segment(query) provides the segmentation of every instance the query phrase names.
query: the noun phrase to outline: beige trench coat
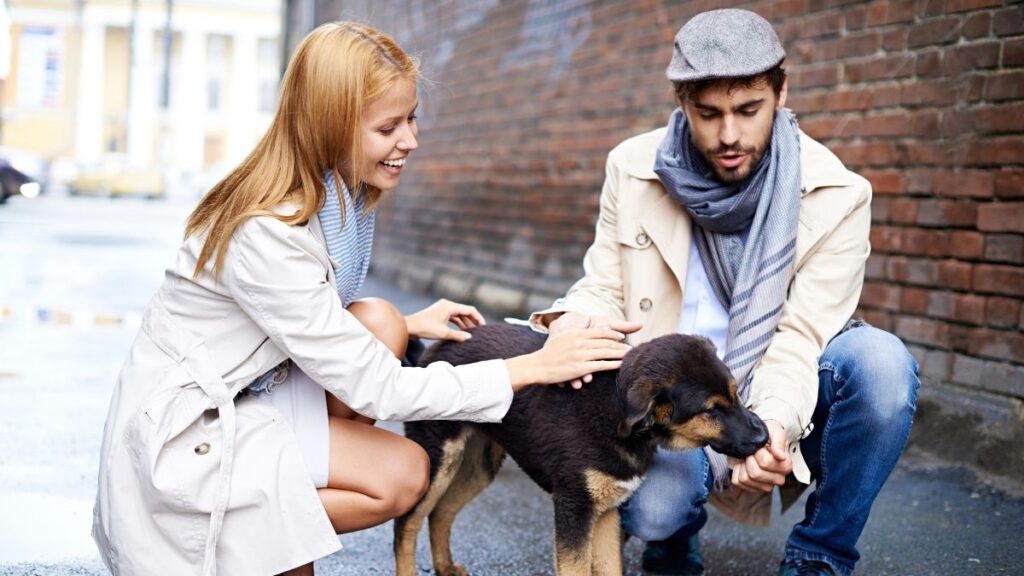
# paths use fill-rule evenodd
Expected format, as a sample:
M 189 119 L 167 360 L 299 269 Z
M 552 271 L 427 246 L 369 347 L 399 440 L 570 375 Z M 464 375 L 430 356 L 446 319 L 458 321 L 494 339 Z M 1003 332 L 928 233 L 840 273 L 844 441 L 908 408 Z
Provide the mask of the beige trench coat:
M 801 133 L 802 194 L 797 239 L 795 270 L 777 331 L 761 362 L 754 369 L 748 404 L 761 418 L 783 422 L 790 442 L 796 478 L 805 484 L 810 481 L 810 472 L 800 452 L 798 440 L 807 435 L 817 398 L 819 358 L 825 346 L 851 316 L 860 298 L 869 246 L 871 186 L 864 178 L 847 170 L 837 158 L 821 144 Z M 681 313 L 691 238 L 691 219 L 667 194 L 653 171 L 656 150 L 666 133 L 664 128 L 628 139 L 609 153 L 594 242 L 585 255 L 583 277 L 549 309 L 531 314 L 531 325 L 542 331 L 560 312 L 577 311 L 643 323 L 643 329 L 628 339 L 634 345 L 677 330 Z M 770 496 L 728 491 L 711 499 L 731 517 L 757 524 L 767 524 L 770 513 Z
M 222 276 L 216 283 L 208 268 L 194 281 L 191 275 L 202 240 L 188 238 L 150 304 L 114 390 L 103 438 L 93 533 L 104 562 L 114 574 L 273 575 L 336 551 L 340 545 L 303 463 L 292 429 L 273 406 L 235 393 L 288 356 L 315 381 L 358 412 L 377 419 L 461 419 L 489 422 L 501 421 L 512 400 L 512 389 L 502 360 L 457 367 L 437 363 L 428 368 L 402 368 L 393 355 L 341 306 L 319 222 L 315 217 L 306 226 L 289 226 L 268 216 L 249 219 L 233 237 Z

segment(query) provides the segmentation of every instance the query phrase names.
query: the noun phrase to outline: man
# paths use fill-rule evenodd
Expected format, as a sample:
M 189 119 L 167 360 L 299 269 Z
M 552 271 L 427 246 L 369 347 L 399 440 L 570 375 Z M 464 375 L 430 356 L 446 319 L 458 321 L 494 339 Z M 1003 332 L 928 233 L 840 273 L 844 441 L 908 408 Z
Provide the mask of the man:
M 900 456 L 909 433 L 919 384 L 916 363 L 897 337 L 859 322 L 848 322 L 859 300 L 869 245 L 871 188 L 865 179 L 847 170 L 828 149 L 800 132 L 785 104 L 789 84 L 781 67 L 785 53 L 769 22 L 746 10 L 717 10 L 696 15 L 677 34 L 668 73 L 679 104 L 665 128 L 628 139 L 610 152 L 595 239 L 584 260 L 585 274 L 556 305 L 531 316 L 534 327 L 554 333 L 572 327 L 606 324 L 631 334 L 633 344 L 673 331 L 709 336 L 736 377 L 739 396 L 764 420 L 770 432 L 770 444 L 741 462 L 706 451 L 659 452 L 643 484 L 621 511 L 624 530 L 648 541 L 642 563 L 649 574 L 700 574 L 704 569 L 696 535 L 707 519 L 704 504 L 710 500 L 730 517 L 763 525 L 770 519 L 772 490 L 780 485 L 785 508 L 813 478 L 817 486 L 807 501 L 806 518 L 792 529 L 778 574 L 851 574 L 859 557 L 856 545 L 874 500 Z

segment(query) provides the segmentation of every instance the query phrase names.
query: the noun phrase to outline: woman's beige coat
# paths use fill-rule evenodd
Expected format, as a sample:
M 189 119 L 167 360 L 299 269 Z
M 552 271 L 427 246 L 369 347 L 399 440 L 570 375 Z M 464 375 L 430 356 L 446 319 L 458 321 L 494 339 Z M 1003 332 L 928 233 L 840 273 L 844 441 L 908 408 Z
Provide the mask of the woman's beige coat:
M 149 306 L 113 393 L 103 439 L 93 534 L 106 565 L 115 574 L 275 575 L 333 552 L 341 547 L 305 468 L 292 429 L 273 406 L 236 393 L 288 356 L 311 378 L 359 413 L 378 419 L 461 419 L 493 422 L 502 419 L 513 398 L 507 370 L 501 360 L 459 367 L 436 363 L 425 369 L 403 368 L 393 355 L 341 306 L 319 222 L 315 217 L 306 226 L 289 226 L 271 217 L 256 217 L 244 224 L 232 238 L 222 276 L 215 282 L 208 266 L 195 281 L 191 277 L 202 239 L 188 238 Z
M 851 172 L 824 146 L 801 133 L 802 194 L 797 239 L 795 271 L 776 334 L 754 372 L 748 404 L 761 418 L 781 421 L 787 430 L 797 479 L 808 484 L 811 474 L 800 453 L 798 440 L 810 432 L 810 423 L 817 397 L 819 358 L 826 344 L 852 315 L 860 297 L 869 246 L 871 186 L 865 179 Z M 584 277 L 550 308 L 532 314 L 530 323 L 540 331 L 561 312 L 574 311 L 643 323 L 643 329 L 628 338 L 634 345 L 677 330 L 681 314 L 691 238 L 691 219 L 668 195 L 653 171 L 656 150 L 666 134 L 664 128 L 628 139 L 609 153 L 595 238 L 584 259 Z M 731 491 L 716 495 L 711 499 L 734 518 L 765 525 L 770 513 L 770 496 Z

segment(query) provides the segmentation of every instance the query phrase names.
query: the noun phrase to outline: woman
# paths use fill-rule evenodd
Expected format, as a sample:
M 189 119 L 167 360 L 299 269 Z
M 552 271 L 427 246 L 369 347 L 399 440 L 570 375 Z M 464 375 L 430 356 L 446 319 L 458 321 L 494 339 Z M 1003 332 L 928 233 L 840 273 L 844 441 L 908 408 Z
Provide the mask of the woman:
M 464 339 L 469 334 L 448 328 L 448 320 L 463 328 L 483 322 L 475 309 L 443 301 L 407 319 L 383 301 L 350 302 L 365 275 L 373 224 L 372 209 L 381 194 L 397 186 L 407 158 L 416 148 L 416 64 L 385 35 L 356 23 L 331 23 L 312 32 L 298 48 L 284 77 L 280 107 L 267 133 L 246 160 L 208 193 L 189 219 L 179 256 L 148 308 L 114 392 L 105 429 L 93 533 L 106 564 L 114 574 L 239 574 L 312 573 L 312 560 L 339 549 L 336 533 L 362 529 L 402 514 L 417 501 L 427 486 L 427 458 L 418 445 L 373 426 L 369 419 L 457 419 L 498 422 L 509 407 L 513 391 L 528 385 L 564 382 L 598 370 L 617 368 L 626 348 L 613 329 L 590 329 L 552 338 L 542 350 L 527 356 L 457 367 L 402 368 L 399 359 L 409 336 Z

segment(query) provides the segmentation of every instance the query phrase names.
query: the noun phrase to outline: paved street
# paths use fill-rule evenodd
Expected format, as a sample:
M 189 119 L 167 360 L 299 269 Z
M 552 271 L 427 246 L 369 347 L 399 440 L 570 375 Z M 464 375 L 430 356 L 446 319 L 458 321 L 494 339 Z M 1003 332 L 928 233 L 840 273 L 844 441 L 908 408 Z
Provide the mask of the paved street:
M 188 204 L 148 201 L 45 197 L 33 200 L 15 198 L 0 208 L 0 475 L 0 574 L 105 574 L 89 536 L 100 436 L 112 385 L 139 323 L 140 314 L 174 254 Z M 906 575 L 979 575 L 1024 573 L 1024 499 L 988 484 L 970 472 L 912 452 L 903 460 L 877 502 L 860 547 L 864 557 L 857 574 Z M 454 553 L 477 575 L 551 574 L 551 517 L 549 500 L 513 465 L 507 465 L 491 488 L 467 508 L 455 528 Z M 801 505 L 763 529 L 740 527 L 713 513 L 704 537 L 709 576 L 740 576 L 773 573 L 790 526 L 802 517 Z M 355 575 L 392 573 L 390 524 L 342 538 L 345 549 L 317 563 L 318 575 Z M 427 298 L 403 293 L 385 283 L 370 281 L 363 294 L 388 297 L 407 312 L 429 303 Z M 640 543 L 634 540 L 626 546 L 627 574 L 639 574 Z M 425 535 L 421 535 L 418 562 L 425 574 L 430 565 Z

